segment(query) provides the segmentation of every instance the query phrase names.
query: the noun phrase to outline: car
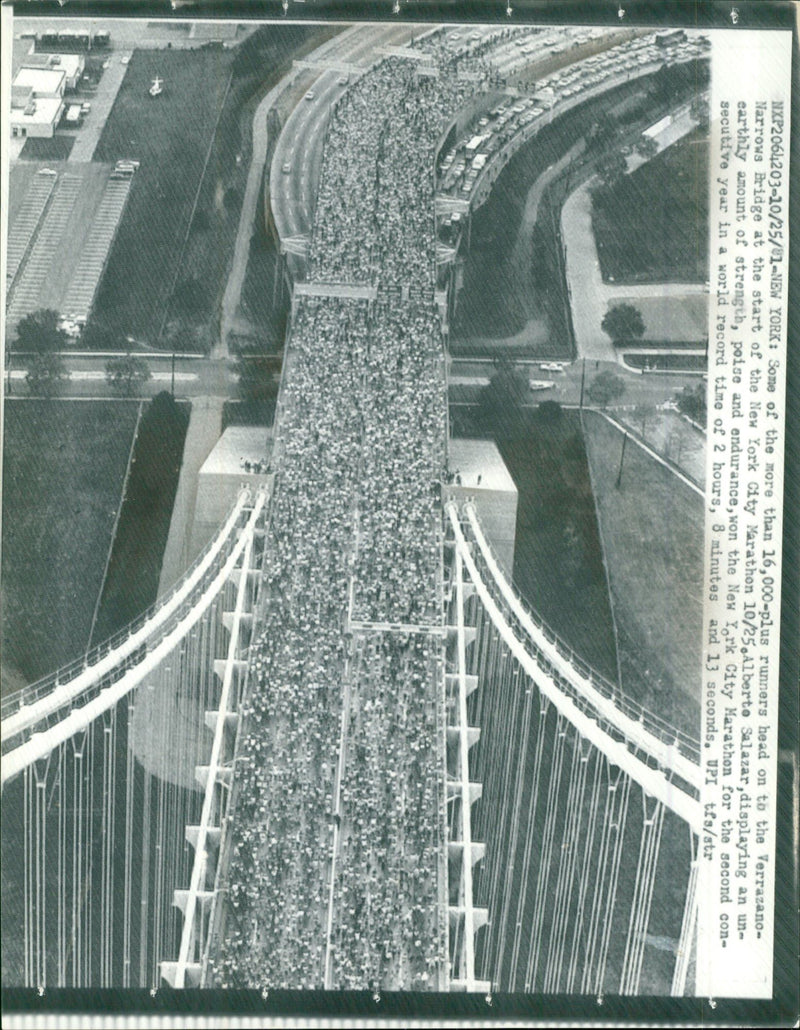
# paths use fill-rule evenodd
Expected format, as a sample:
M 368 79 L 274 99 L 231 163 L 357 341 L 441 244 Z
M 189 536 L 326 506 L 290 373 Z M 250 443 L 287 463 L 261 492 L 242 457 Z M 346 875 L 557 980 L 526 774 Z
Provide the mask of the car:
M 81 332 L 81 326 L 78 321 L 69 316 L 63 316 L 58 320 L 57 328 L 63 332 L 71 339 L 77 339 Z
M 91 104 L 88 102 L 83 102 L 81 105 L 81 113 L 85 115 L 91 111 Z
M 305 94 L 304 100 L 309 101 L 309 102 L 314 100 L 315 99 L 315 95 L 314 91 L 310 90 Z
M 130 59 L 130 55 L 123 55 L 121 58 L 121 62 L 124 66 L 125 65 L 129 64 Z
M 341 76 L 338 80 L 338 85 L 343 87 L 348 85 L 348 77 L 346 76 Z
M 538 391 L 547 390 L 553 388 L 555 385 L 554 381 L 546 380 L 537 380 L 531 379 L 529 382 L 529 387 L 531 391 Z
M 564 364 L 560 362 L 543 362 L 538 365 L 542 371 L 561 373 L 564 371 Z
M 282 173 L 285 174 L 289 174 L 291 171 L 291 163 L 287 162 L 283 164 L 282 169 Z

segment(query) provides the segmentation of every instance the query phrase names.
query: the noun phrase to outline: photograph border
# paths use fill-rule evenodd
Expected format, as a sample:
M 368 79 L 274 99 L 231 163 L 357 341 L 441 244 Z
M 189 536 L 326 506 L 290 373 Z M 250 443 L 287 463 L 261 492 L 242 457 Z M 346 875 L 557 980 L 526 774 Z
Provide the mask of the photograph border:
M 800 301 L 797 294 L 800 268 L 800 166 L 791 168 L 789 212 L 790 235 L 799 234 L 789 249 L 789 292 L 786 360 L 785 457 L 782 591 L 781 604 L 779 732 L 773 998 L 768 1000 L 562 995 L 495 994 L 490 998 L 460 994 L 384 993 L 377 1002 L 370 992 L 271 991 L 265 1000 L 258 991 L 174 990 L 164 985 L 155 993 L 145 990 L 47 989 L 41 997 L 33 989 L 1 988 L 0 1003 L 4 1014 L 96 1014 L 120 1016 L 191 1015 L 333 1018 L 341 1021 L 398 1019 L 453 1020 L 488 1023 L 516 1020 L 555 1023 L 588 1022 L 654 1024 L 754 1025 L 793 1025 L 800 1011 L 800 990 L 797 979 L 798 929 L 798 857 L 797 818 L 800 745 L 798 741 L 800 662 L 800 466 Z M 800 87 L 797 19 L 800 9 L 796 3 L 753 0 L 663 3 L 608 0 L 600 2 L 510 2 L 514 12 L 508 17 L 505 3 L 403 3 L 399 15 L 391 15 L 391 0 L 378 4 L 321 0 L 290 4 L 290 13 L 283 19 L 280 3 L 244 2 L 181 5 L 117 3 L 10 3 L 15 15 L 28 18 L 78 17 L 201 20 L 273 20 L 278 24 L 296 22 L 350 22 L 365 21 L 476 24 L 488 23 L 617 26 L 623 8 L 625 24 L 640 27 L 675 27 L 737 31 L 730 18 L 735 8 L 741 28 L 792 30 L 792 164 L 800 160 Z

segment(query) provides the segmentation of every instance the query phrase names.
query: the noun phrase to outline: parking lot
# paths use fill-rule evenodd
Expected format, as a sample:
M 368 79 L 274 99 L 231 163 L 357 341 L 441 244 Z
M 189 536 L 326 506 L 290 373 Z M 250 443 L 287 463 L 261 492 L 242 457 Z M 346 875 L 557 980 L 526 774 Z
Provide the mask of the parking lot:
M 72 283 L 76 281 L 76 301 L 85 296 L 90 286 L 93 295 L 114 231 L 111 225 L 120 197 L 119 190 L 114 190 L 107 196 L 112 168 L 108 165 L 70 163 L 56 165 L 50 170 L 56 174 L 40 176 L 38 170 L 50 165 L 37 166 L 38 173 L 12 177 L 12 193 L 16 194 L 10 213 L 9 241 L 15 241 L 15 254 L 24 243 L 25 250 L 8 298 L 7 328 L 12 340 L 19 320 L 39 309 L 48 308 L 67 314 L 66 299 Z M 41 204 L 42 180 L 53 182 L 52 192 L 37 220 L 34 216 Z

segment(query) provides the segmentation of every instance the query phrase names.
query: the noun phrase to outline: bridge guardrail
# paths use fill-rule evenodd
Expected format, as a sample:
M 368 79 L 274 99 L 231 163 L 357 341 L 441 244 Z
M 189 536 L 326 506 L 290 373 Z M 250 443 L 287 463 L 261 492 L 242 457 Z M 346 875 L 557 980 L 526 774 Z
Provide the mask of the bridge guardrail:
M 613 683 L 579 657 L 574 651 L 545 621 L 522 596 L 508 577 L 507 582 L 517 601 L 531 620 L 563 657 L 606 698 L 611 701 L 620 712 L 639 722 L 663 743 L 678 746 L 684 756 L 699 765 L 700 757 L 700 743 L 655 714 L 624 692 L 621 686 Z M 528 636 L 514 614 L 510 613 L 509 622 L 520 630 L 520 638 L 524 640 Z M 494 553 L 489 542 L 483 541 L 500 568 L 502 564 Z M 478 545 L 476 558 L 486 567 Z M 462 520 L 462 524 L 471 531 L 471 522 Z M 486 578 L 490 584 L 494 582 L 494 578 L 490 573 Z M 575 689 L 569 686 L 569 692 L 579 696 Z M 505 607 L 505 599 L 495 598 Z M 471 533 L 472 540 L 478 543 Z
M 51 694 L 56 688 L 67 684 L 89 668 L 95 665 L 146 625 L 186 584 L 215 548 L 219 547 L 221 555 L 225 539 L 230 536 L 231 529 L 247 509 L 245 489 L 240 495 L 225 522 L 223 532 L 212 538 L 204 547 L 182 577 L 165 593 L 135 619 L 113 635 L 88 650 L 84 656 L 64 665 L 54 672 L 5 697 L 0 705 L 0 719 L 5 720 L 22 709 L 39 701 Z M 236 520 L 230 525 L 235 512 Z

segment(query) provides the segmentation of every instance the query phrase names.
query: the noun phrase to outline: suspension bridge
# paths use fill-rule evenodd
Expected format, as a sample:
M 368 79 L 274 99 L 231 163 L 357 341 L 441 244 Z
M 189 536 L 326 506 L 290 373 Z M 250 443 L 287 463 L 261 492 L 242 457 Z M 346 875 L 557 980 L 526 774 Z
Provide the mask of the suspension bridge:
M 473 504 L 443 504 L 444 606 L 439 644 L 444 662 L 438 699 L 444 791 L 437 803 L 445 841 L 437 868 L 438 923 L 448 957 L 437 985 L 447 990 L 624 993 L 651 990 L 667 977 L 673 994 L 687 991 L 696 918 L 697 833 L 700 827 L 698 745 L 628 698 L 583 663 L 518 597 L 487 542 Z M 76 663 L 2 702 L 3 873 L 20 881 L 4 892 L 4 957 L 6 981 L 32 986 L 207 986 L 222 928 L 240 711 L 248 686 L 248 652 L 257 616 L 269 496 L 244 489 L 224 526 L 177 585 L 135 623 Z M 147 751 L 153 734 L 170 743 L 154 756 Z
M 374 197 L 365 205 L 354 188 L 352 219 L 341 221 L 338 201 L 315 215 L 316 276 L 293 297 L 268 487 L 243 489 L 218 533 L 172 590 L 119 635 L 2 703 L 3 982 L 31 987 L 219 987 L 682 994 L 693 990 L 700 777 L 698 745 L 594 672 L 517 596 L 481 527 L 475 501 L 448 493 L 444 322 L 450 296 L 437 282 L 433 178 L 404 172 L 409 161 L 430 169 L 448 110 L 468 95 L 464 84 L 443 74 L 420 90 L 413 69 L 393 58 L 357 80 L 368 104 L 346 108 L 359 125 L 379 89 L 398 98 L 394 140 L 375 119 L 368 146 L 340 152 L 328 142 L 325 161 L 341 161 Z M 357 241 L 371 234 L 374 252 L 364 269 L 359 243 L 328 268 L 321 248 L 339 246 L 344 225 Z M 375 221 L 373 212 L 393 209 L 400 186 L 409 198 L 392 219 Z M 354 174 L 369 156 L 368 175 Z

